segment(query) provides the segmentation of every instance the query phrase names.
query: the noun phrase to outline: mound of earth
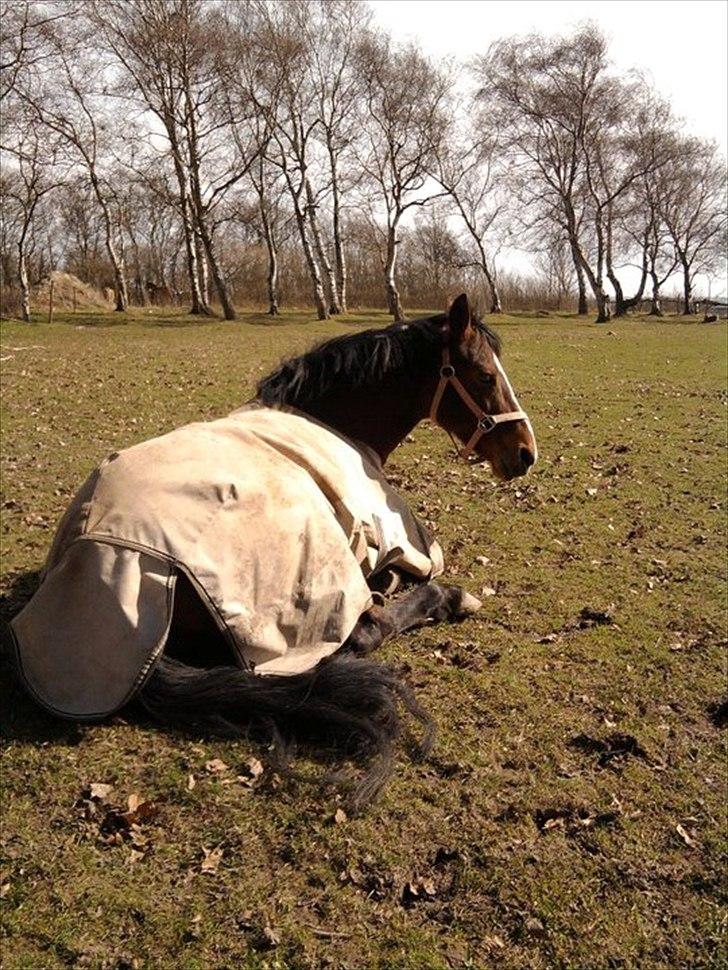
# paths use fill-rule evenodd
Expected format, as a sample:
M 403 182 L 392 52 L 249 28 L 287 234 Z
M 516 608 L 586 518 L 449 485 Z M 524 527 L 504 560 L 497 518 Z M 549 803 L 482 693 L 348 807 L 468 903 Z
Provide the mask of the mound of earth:
M 33 307 L 39 309 L 47 308 L 50 295 L 50 284 L 53 280 L 53 298 L 55 307 L 73 309 L 74 305 L 79 309 L 109 308 L 111 304 L 104 294 L 92 286 L 84 282 L 74 275 L 60 271 L 53 271 L 35 288 L 32 298 Z

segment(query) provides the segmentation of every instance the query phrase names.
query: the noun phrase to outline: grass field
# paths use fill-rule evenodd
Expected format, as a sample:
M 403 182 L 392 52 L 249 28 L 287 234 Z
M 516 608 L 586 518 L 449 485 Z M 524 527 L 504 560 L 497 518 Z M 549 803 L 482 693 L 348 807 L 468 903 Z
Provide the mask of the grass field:
M 388 644 L 381 656 L 403 668 L 440 728 L 433 757 L 413 764 L 403 752 L 394 781 L 365 817 L 342 818 L 335 797 L 302 780 L 251 788 L 248 763 L 267 754 L 254 744 L 165 733 L 137 717 L 121 716 L 97 727 L 58 722 L 32 708 L 3 667 L 2 967 L 10 968 L 447 968 L 699 968 L 725 966 L 725 853 L 726 587 L 725 582 L 726 328 L 676 320 L 616 322 L 602 328 L 577 318 L 499 319 L 507 370 L 535 426 L 542 458 L 530 476 L 507 485 L 452 459 L 446 435 L 423 425 L 393 458 L 390 471 L 415 509 L 434 524 L 446 551 L 447 575 L 473 592 L 492 588 L 479 615 L 460 626 L 430 628 Z M 251 313 L 238 323 L 198 323 L 178 313 L 155 313 L 122 325 L 115 315 L 61 317 L 55 325 L 3 323 L 2 587 L 4 617 L 9 618 L 33 587 L 58 518 L 79 483 L 105 454 L 194 419 L 222 415 L 249 398 L 255 380 L 279 358 L 324 337 L 386 319 L 376 312 L 322 324 L 291 313 L 275 323 Z M 130 828 L 117 820 L 134 793 L 159 809 Z M 114 785 L 105 805 L 81 797 L 90 784 Z M 297 766 L 311 778 L 321 769 L 301 756 Z

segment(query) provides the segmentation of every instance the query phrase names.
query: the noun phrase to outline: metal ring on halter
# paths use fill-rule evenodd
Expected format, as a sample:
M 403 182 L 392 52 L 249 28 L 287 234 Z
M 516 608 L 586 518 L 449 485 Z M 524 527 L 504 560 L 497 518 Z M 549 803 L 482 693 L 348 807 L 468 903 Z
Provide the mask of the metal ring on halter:
M 498 422 L 489 414 L 483 414 L 479 419 L 477 425 L 485 434 L 493 430 Z
M 455 369 L 453 365 L 450 364 L 446 364 L 440 367 L 440 376 L 446 378 L 451 378 L 455 376 Z

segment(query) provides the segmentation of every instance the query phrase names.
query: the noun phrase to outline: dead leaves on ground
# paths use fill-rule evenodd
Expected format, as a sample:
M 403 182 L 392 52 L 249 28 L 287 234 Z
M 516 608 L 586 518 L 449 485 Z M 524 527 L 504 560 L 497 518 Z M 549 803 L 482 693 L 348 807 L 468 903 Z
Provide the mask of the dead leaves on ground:
M 113 803 L 114 786 L 103 783 L 91 783 L 82 793 L 75 806 L 80 814 L 82 824 L 88 834 L 92 833 L 98 844 L 107 847 L 126 845 L 130 848 L 129 862 L 134 863 L 143 858 L 152 848 L 152 834 L 149 827 L 158 819 L 159 811 L 158 805 L 135 792 L 128 796 L 125 808 Z
M 200 872 L 204 874 L 216 874 L 224 855 L 224 849 L 220 847 L 209 849 L 203 846 L 202 851 L 203 857 L 200 864 Z
M 452 898 L 456 891 L 464 859 L 459 849 L 440 845 L 427 862 L 403 878 L 401 874 L 392 871 L 368 854 L 356 864 L 347 866 L 339 872 L 339 882 L 343 885 L 351 885 L 362 891 L 370 900 L 380 901 L 393 896 L 403 908 L 408 909 L 418 904 L 438 901 L 442 904 Z
M 477 671 L 483 670 L 485 665 L 494 665 L 501 657 L 501 652 L 483 652 L 480 646 L 472 641 L 465 641 L 459 642 L 452 639 L 447 639 L 436 646 L 432 654 L 437 663 L 444 665 L 448 664 L 463 669 Z
M 566 835 L 572 836 L 589 829 L 613 825 L 619 820 L 619 813 L 614 811 L 600 812 L 595 812 L 583 807 L 556 808 L 538 809 L 534 814 L 534 820 L 540 832 L 544 834 L 554 830 L 562 830 Z
M 231 770 L 230 766 L 219 758 L 209 760 L 204 764 L 205 771 L 208 775 L 218 778 L 221 784 L 226 786 L 238 783 L 245 787 L 252 789 L 259 787 L 262 783 L 265 770 L 260 760 L 254 757 L 250 757 L 239 766 L 234 776 L 228 774 Z M 187 790 L 192 791 L 196 785 L 195 775 L 191 774 L 188 777 Z

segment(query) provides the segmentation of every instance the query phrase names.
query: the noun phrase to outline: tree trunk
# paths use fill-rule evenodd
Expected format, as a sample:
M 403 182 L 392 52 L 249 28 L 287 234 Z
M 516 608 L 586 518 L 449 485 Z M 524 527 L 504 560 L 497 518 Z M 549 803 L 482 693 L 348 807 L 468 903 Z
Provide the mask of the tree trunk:
M 107 250 L 111 259 L 114 271 L 115 307 L 115 312 L 126 312 L 128 305 L 128 294 L 124 268 L 117 253 L 113 242 L 107 237 Z
M 626 315 L 627 309 L 626 302 L 621 284 L 614 274 L 608 272 L 608 276 L 612 284 L 615 291 L 615 316 L 620 317 Z
M 294 199 L 295 214 L 301 242 L 312 283 L 314 302 L 319 320 L 328 319 L 329 315 L 319 267 L 312 248 L 306 224 L 306 217 Z
M 615 291 L 615 317 L 626 316 L 628 312 L 641 302 L 648 276 L 648 250 L 650 227 L 645 233 L 642 243 L 642 263 L 640 283 L 634 295 L 628 298 L 624 296 L 624 291 L 612 265 L 611 246 L 611 238 L 609 242 L 607 270 L 607 275 Z
M 181 155 L 175 127 L 175 123 L 170 114 L 164 114 L 164 122 L 170 144 L 172 158 L 179 190 L 179 201 L 185 245 L 188 275 L 190 283 L 191 315 L 209 315 L 210 309 L 201 291 L 195 235 L 190 207 L 190 201 L 187 174 Z
M 577 315 L 584 316 L 588 314 L 588 308 L 587 287 L 585 274 L 579 258 L 572 243 L 571 247 L 573 260 L 577 279 L 578 293 L 578 302 Z
M 657 274 L 653 267 L 650 272 L 652 283 L 652 288 L 651 305 L 649 315 L 652 316 L 662 317 L 663 313 L 659 297 L 659 286 L 660 286 Z
M 199 284 L 200 292 L 205 311 L 208 315 L 212 314 L 210 303 L 209 286 L 209 269 L 205 253 L 204 245 L 200 236 L 198 229 L 194 229 L 194 242 L 198 271 Z
M 395 322 L 400 322 L 404 320 L 404 312 L 396 282 L 396 264 L 398 252 L 396 236 L 396 225 L 388 231 L 387 252 L 384 270 L 384 278 L 387 301 L 388 311 L 394 318 Z
M 205 265 L 209 264 L 215 286 L 223 311 L 224 319 L 229 320 L 236 320 L 236 314 L 229 291 L 220 268 L 214 245 L 214 241 L 204 221 L 199 228 L 207 259 L 202 261 Z
M 18 245 L 19 254 L 18 259 L 18 274 L 21 292 L 21 317 L 24 322 L 30 322 L 31 318 L 30 313 L 30 290 L 27 269 L 27 265 L 24 246 L 21 241 Z
M 692 315 L 696 312 L 693 304 L 692 291 L 692 283 L 690 270 L 684 260 L 682 260 L 683 274 L 683 315 Z
M 149 289 L 147 283 L 147 274 L 142 262 L 139 246 L 134 232 L 129 224 L 128 229 L 132 245 L 134 256 L 136 289 L 139 302 L 144 308 L 150 305 Z
M 611 303 L 609 295 L 600 290 L 599 292 L 595 293 L 598 313 L 596 323 L 606 323 L 611 317 Z
M 104 227 L 104 235 L 106 250 L 113 268 L 114 276 L 115 302 L 115 312 L 125 312 L 128 306 L 128 295 L 123 258 L 117 251 L 113 236 L 113 225 L 109 208 L 103 193 L 93 164 L 89 164 L 89 173 L 91 184 L 102 212 Z
M 316 250 L 318 261 L 323 270 L 329 313 L 335 315 L 341 312 L 340 307 L 337 284 L 332 266 L 322 239 L 317 218 L 315 197 L 310 183 L 307 178 L 305 184 L 307 203 L 307 211 Z
M 341 207 L 338 176 L 338 160 L 332 146 L 329 145 L 330 164 L 332 176 L 333 235 L 336 270 L 335 275 L 340 313 L 347 313 L 347 272 L 341 225 Z
M 268 314 L 274 316 L 279 315 L 278 284 L 278 259 L 276 242 L 262 199 L 261 200 L 261 216 L 268 255 L 268 264 L 267 283 L 269 307 Z
M 185 239 L 185 246 L 190 284 L 191 307 L 190 315 L 209 315 L 210 310 L 201 288 L 196 237 L 192 226 L 188 201 L 184 205 L 183 222 L 183 228 Z
M 470 230 L 478 246 L 480 254 L 480 261 L 481 269 L 486 280 L 490 293 L 490 314 L 499 314 L 503 313 L 501 300 L 495 276 L 491 271 L 482 242 L 477 236 L 474 231 Z

